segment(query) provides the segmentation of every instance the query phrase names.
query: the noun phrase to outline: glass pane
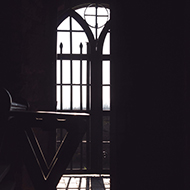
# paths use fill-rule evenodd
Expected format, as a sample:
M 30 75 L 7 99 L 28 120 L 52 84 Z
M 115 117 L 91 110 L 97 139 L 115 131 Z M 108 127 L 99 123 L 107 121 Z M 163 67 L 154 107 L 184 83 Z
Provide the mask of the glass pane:
M 72 30 L 82 30 L 83 32 L 83 29 L 79 23 L 73 18 L 72 19 Z
M 110 54 L 110 32 L 108 32 L 105 38 L 103 46 L 103 54 Z
M 94 16 L 90 16 L 86 15 L 85 18 L 85 19 L 88 24 L 89 26 L 90 24 L 90 26 L 95 28 L 96 24 L 96 17 Z
M 110 167 L 110 156 L 109 158 L 110 154 L 110 144 L 108 143 L 103 143 L 103 148 L 102 146 L 103 150 L 103 158 L 102 163 L 103 161 L 102 166 L 103 164 L 103 169 L 109 169 Z
M 91 27 L 90 28 L 93 34 L 94 38 L 96 38 L 96 29 Z
M 110 116 L 103 116 L 103 141 L 108 141 L 106 142 L 110 141 Z
M 108 15 L 108 12 L 106 8 L 104 7 L 98 7 L 97 10 L 97 15 L 106 15 L 104 16 Z
M 72 168 L 75 170 L 79 170 L 80 168 L 81 154 L 81 146 L 79 145 L 76 151 L 75 152 L 75 153 L 72 158 Z M 70 188 L 67 190 L 72 190 Z M 71 187 L 70 185 L 69 187 Z
M 85 10 L 85 14 L 90 15 L 95 15 L 96 13 L 96 8 L 94 7 L 87 7 Z
M 110 61 L 103 61 L 102 64 L 102 81 L 103 79 L 102 83 L 105 84 L 110 84 Z
M 106 9 L 108 13 L 108 20 L 110 20 L 110 9 L 108 8 Z
M 57 60 L 56 63 L 56 83 L 59 84 L 60 84 L 60 60 Z
M 87 62 L 86 61 L 82 61 L 82 84 L 87 84 Z
M 82 145 L 82 152 L 83 150 L 82 155 L 82 168 L 83 170 L 87 170 L 87 153 L 88 155 L 87 148 L 87 144 L 86 141 L 85 143 L 83 139 L 84 144 L 83 142 Z M 81 190 L 82 190 L 82 180 L 81 182 Z M 85 188 L 84 185 L 83 183 L 83 188 Z
M 56 100 L 57 106 L 56 104 L 56 109 L 59 110 L 61 109 L 61 103 L 60 98 L 61 100 L 60 95 L 60 85 L 57 85 L 56 90 Z
M 63 94 L 62 98 L 63 104 L 63 109 L 65 110 L 69 110 L 70 109 L 71 95 L 71 90 L 70 86 L 65 86 L 61 87 L 63 88 Z
M 73 86 L 73 109 L 75 110 L 79 110 L 80 108 L 80 86 Z
M 70 28 L 70 17 L 67 17 L 64 21 L 60 23 L 60 24 L 57 28 L 57 30 L 69 30 Z
M 103 92 L 102 96 L 103 100 L 103 110 L 105 111 L 109 111 L 110 109 L 110 86 L 103 86 Z
M 87 47 L 86 43 L 88 42 L 88 39 L 85 33 L 83 32 L 73 32 L 72 35 L 72 46 L 73 50 L 72 48 L 72 53 L 77 54 L 81 53 L 80 52 L 80 46 L 81 42 L 83 44 L 82 53 L 85 54 L 87 53 Z
M 91 95 L 91 87 L 90 85 L 88 91 L 89 89 L 89 96 L 86 97 L 90 100 L 88 100 L 89 102 L 88 101 L 89 105 L 88 109 L 91 110 L 91 102 L 92 104 Z
M 63 68 L 62 73 L 62 80 L 63 84 L 70 84 L 70 78 L 71 74 L 70 69 L 70 60 L 63 60 L 63 61 L 62 65 L 63 63 L 62 70 Z
M 62 53 L 70 53 L 70 33 L 68 32 L 57 32 L 57 54 L 60 54 L 60 43 L 64 44 L 63 45 Z
M 97 37 L 98 39 L 103 29 L 103 27 L 99 28 L 98 27 L 97 33 Z
M 72 70 L 72 76 L 73 80 L 72 78 L 73 82 L 72 80 L 73 84 L 80 84 L 80 61 L 78 60 L 77 60 L 73 61 L 72 65 L 73 63 Z
M 82 8 L 75 10 L 84 20 L 84 12 L 86 8 L 87 7 L 83 8 Z
M 91 84 L 91 62 L 87 62 L 88 66 L 88 68 L 87 72 L 89 72 L 89 78 L 86 79 L 89 79 L 89 84 Z
M 85 110 L 87 109 L 87 88 L 88 87 L 84 86 L 82 88 L 82 109 Z
M 99 7 L 97 11 L 98 16 L 97 17 L 98 27 L 101 27 L 105 25 L 108 19 L 108 13 L 105 8 L 101 7 Z

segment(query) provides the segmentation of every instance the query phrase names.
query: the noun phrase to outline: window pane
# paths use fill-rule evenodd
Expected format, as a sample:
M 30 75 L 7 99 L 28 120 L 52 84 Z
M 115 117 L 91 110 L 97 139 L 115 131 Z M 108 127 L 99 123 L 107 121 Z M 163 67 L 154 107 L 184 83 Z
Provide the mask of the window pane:
M 70 26 L 69 22 L 70 24 L 70 17 L 67 17 L 57 28 L 57 30 L 69 30 Z
M 110 20 L 110 9 L 108 8 L 106 9 L 108 13 L 108 20 Z
M 62 80 L 63 84 L 69 84 L 70 82 L 70 75 L 71 77 L 70 73 L 71 75 L 70 70 L 70 60 L 63 60 L 63 64 L 62 62 L 63 65 L 62 70 L 63 68 L 62 73 Z
M 103 27 L 99 28 L 98 27 L 97 33 L 97 37 L 98 39 L 103 29 Z
M 96 29 L 94 28 L 90 28 L 93 34 L 95 39 L 96 39 L 98 38 L 98 34 L 96 38 Z M 98 29 L 98 31 L 99 31 L 99 30 Z
M 108 32 L 105 38 L 103 48 L 103 54 L 110 54 L 110 32 Z
M 109 158 L 110 154 L 110 144 L 108 143 L 103 143 L 103 148 L 102 146 L 103 152 L 103 160 L 102 161 L 103 169 L 109 169 L 110 167 L 110 156 Z
M 94 7 L 87 7 L 85 10 L 85 14 L 91 15 L 95 15 L 96 13 L 96 8 Z
M 59 84 L 60 84 L 60 60 L 57 60 L 56 63 L 56 83 Z
M 85 18 L 86 22 L 92 27 L 95 28 L 96 24 L 96 18 L 97 17 L 93 16 L 86 15 Z
M 80 108 L 80 86 L 73 86 L 73 109 L 75 110 L 79 110 Z
M 59 110 L 61 109 L 60 94 L 60 85 L 57 85 L 56 90 L 56 100 L 57 102 L 56 109 Z
M 84 20 L 84 12 L 86 8 L 80 8 L 76 10 L 75 10 Z
M 82 53 L 85 54 L 87 53 L 87 47 L 86 43 L 88 42 L 88 39 L 85 33 L 83 32 L 73 32 L 72 35 L 72 53 L 75 54 L 79 54 L 80 52 L 80 46 L 81 42 L 83 46 L 82 50 Z
M 98 7 L 97 13 L 98 15 L 97 19 L 98 25 L 98 27 L 100 27 L 104 26 L 108 19 L 108 13 L 104 7 Z
M 82 109 L 85 110 L 87 109 L 87 88 L 88 87 L 84 86 L 82 88 Z
M 104 7 L 98 7 L 97 10 L 97 15 L 108 15 L 108 12 L 106 8 Z
M 63 109 L 65 110 L 69 110 L 70 109 L 71 95 L 71 91 L 70 86 L 65 86 L 61 87 L 63 88 L 63 94 L 62 98 L 63 104 Z
M 102 83 L 105 84 L 110 84 L 110 61 L 103 61 L 102 64 L 102 79 L 103 79 Z
M 60 43 L 64 44 L 63 45 L 62 53 L 70 53 L 70 33 L 68 32 L 57 32 L 57 54 L 60 54 Z
M 110 110 L 110 86 L 103 86 L 103 96 L 102 94 L 103 102 L 103 110 L 108 111 Z
M 87 84 L 87 62 L 86 61 L 82 61 L 82 84 Z
M 72 19 L 72 30 L 83 30 L 83 29 L 79 23 L 73 18 Z
M 72 65 L 73 64 L 72 70 L 74 72 L 72 73 L 73 77 L 73 84 L 80 84 L 80 61 L 76 60 L 77 61 L 73 61 Z
M 110 116 L 103 116 L 103 136 L 102 137 L 103 141 L 110 141 Z

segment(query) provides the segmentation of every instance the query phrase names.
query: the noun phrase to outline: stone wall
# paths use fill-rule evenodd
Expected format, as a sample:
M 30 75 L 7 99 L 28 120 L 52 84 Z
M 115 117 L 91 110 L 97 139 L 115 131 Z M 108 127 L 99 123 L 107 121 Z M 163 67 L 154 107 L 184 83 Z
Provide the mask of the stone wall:
M 0 80 L 1 78 L 1 85 L 9 89 L 14 97 L 21 96 L 29 102 L 32 110 L 41 109 L 54 109 L 55 101 L 54 89 L 55 61 L 56 15 L 56 5 L 53 1 L 31 0 L 22 0 L 18 1 L 11 1 L 6 4 L 2 13 L 3 22 L 2 23 L 2 32 L 0 41 L 2 58 L 1 64 L 2 66 Z

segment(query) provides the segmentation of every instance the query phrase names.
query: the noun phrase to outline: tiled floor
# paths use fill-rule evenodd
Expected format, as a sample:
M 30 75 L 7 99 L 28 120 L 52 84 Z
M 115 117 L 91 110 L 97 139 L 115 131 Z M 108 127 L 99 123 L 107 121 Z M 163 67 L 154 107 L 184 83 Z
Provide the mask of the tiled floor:
M 63 175 L 61 179 L 60 180 L 59 184 L 57 186 L 57 190 L 110 190 L 110 177 L 109 175 L 105 175 L 101 174 L 102 175 L 97 174 L 93 174 L 89 175 L 90 174 L 86 175 Z

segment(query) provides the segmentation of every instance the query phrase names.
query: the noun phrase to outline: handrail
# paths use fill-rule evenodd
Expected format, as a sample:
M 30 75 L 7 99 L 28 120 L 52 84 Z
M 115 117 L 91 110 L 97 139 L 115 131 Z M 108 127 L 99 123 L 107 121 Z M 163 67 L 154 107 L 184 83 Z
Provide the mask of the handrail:
M 11 118 L 9 122 L 13 127 L 17 127 L 20 134 L 20 148 L 22 157 L 30 175 L 32 181 L 36 190 L 46 189 L 48 190 L 52 190 L 52 188 L 55 188 L 59 180 L 69 164 L 78 146 L 82 141 L 82 139 L 88 128 L 89 114 L 71 114 L 51 112 L 32 112 L 16 111 L 11 113 Z M 35 135 L 32 130 L 33 127 L 39 127 L 43 129 L 54 130 L 57 128 L 62 128 L 66 129 L 68 133 L 65 138 L 62 142 L 54 157 L 48 166 L 40 146 L 36 140 Z
M 55 189 L 63 173 L 64 173 L 78 146 L 81 142 L 83 137 L 87 130 L 89 123 L 89 114 L 85 113 L 74 113 L 46 111 L 31 111 L 23 110 L 28 106 L 20 105 L 22 104 L 12 103 L 11 95 L 7 92 L 10 101 L 9 108 L 7 114 L 7 140 L 11 135 L 16 137 L 17 141 L 15 144 L 15 149 L 19 150 L 19 155 L 23 160 L 25 164 L 35 189 L 38 190 L 44 189 L 49 190 Z M 35 135 L 32 130 L 32 128 L 37 128 L 41 128 L 45 130 L 54 130 L 57 128 L 63 128 L 67 130 L 67 134 L 65 138 L 62 142 L 60 147 L 55 154 L 50 165 L 48 165 Z M 7 156 L 10 156 L 9 152 Z M 14 155 L 11 156 L 14 158 Z M 5 157 L 6 160 L 6 154 Z

